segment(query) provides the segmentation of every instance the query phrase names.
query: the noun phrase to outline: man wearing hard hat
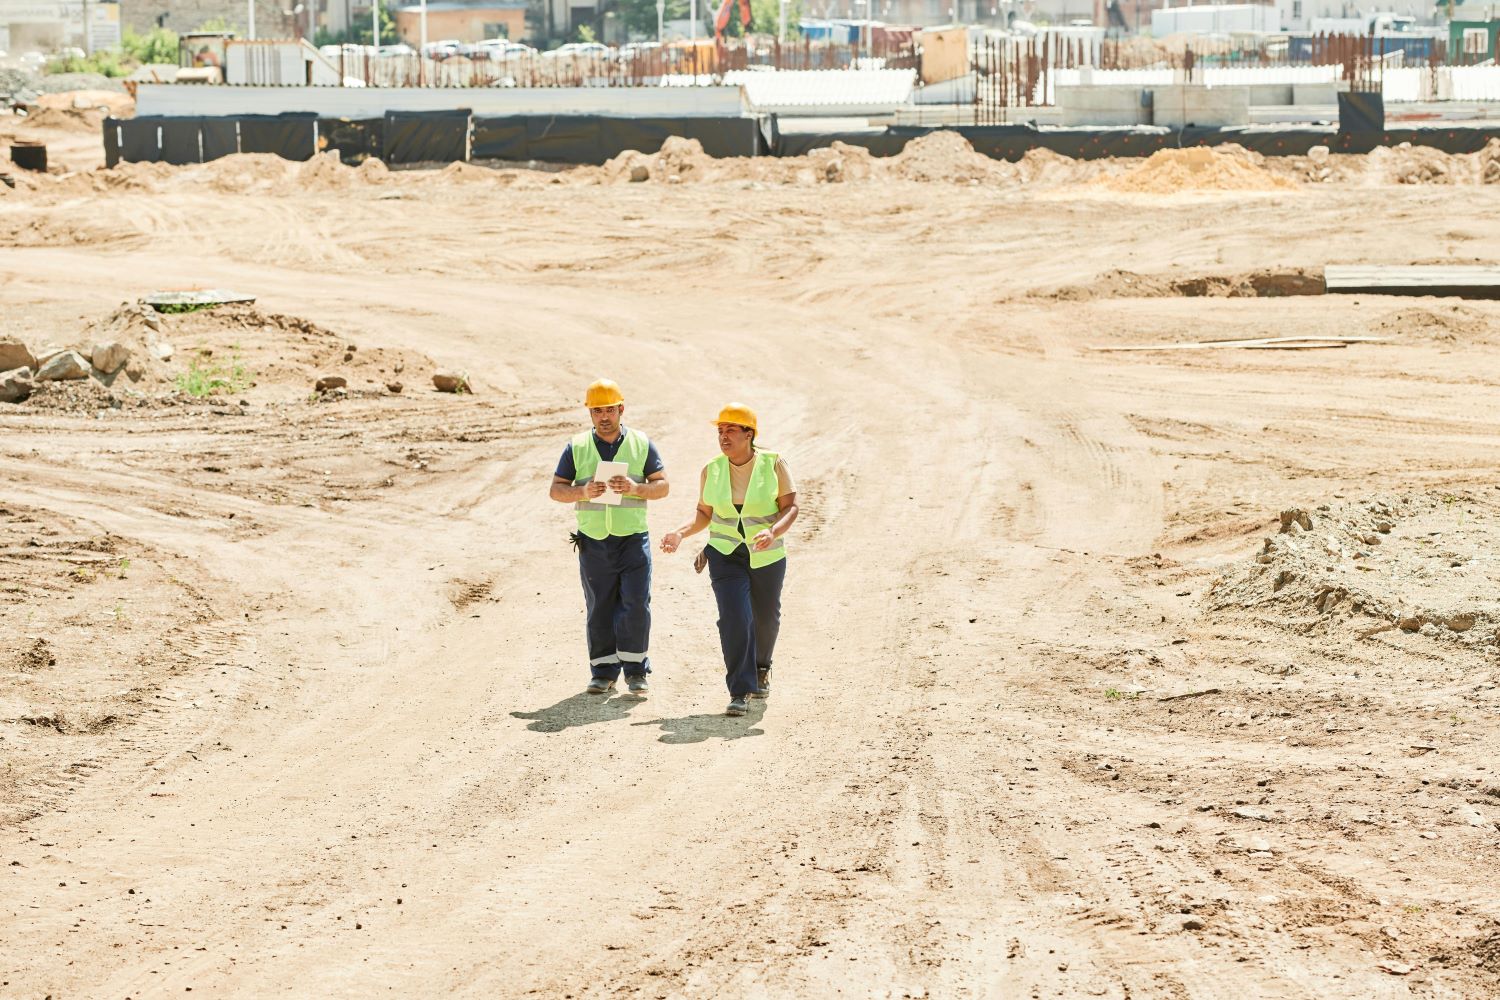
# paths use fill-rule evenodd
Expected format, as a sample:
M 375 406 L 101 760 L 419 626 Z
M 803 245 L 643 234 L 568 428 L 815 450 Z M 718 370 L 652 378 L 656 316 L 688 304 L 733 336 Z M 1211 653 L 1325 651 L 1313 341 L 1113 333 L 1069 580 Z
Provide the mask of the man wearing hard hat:
M 587 692 L 602 695 L 612 691 L 623 668 L 629 692 L 642 698 L 648 693 L 651 561 L 645 502 L 666 497 L 670 487 L 657 449 L 642 432 L 623 426 L 624 398 L 615 382 L 601 378 L 587 388 L 585 401 L 594 429 L 576 434 L 562 453 L 549 494 L 553 500 L 574 504 L 578 530 L 572 536 L 578 555 L 587 612 L 587 637 L 591 674 Z M 600 462 L 622 462 L 628 474 L 611 477 L 607 483 L 594 478 Z M 618 496 L 618 504 L 600 502 L 607 489 Z

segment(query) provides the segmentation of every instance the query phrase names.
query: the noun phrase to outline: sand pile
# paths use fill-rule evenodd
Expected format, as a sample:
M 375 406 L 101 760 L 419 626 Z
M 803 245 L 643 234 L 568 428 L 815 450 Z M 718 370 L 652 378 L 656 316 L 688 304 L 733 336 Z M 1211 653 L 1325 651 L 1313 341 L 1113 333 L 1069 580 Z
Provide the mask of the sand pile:
M 488 168 L 461 161 L 457 161 L 449 164 L 437 173 L 441 180 L 460 183 L 493 182 L 497 179 L 497 172 Z M 366 180 L 378 177 L 372 167 L 369 173 L 360 174 Z
M 882 172 L 888 176 L 909 180 L 960 183 L 986 183 L 1013 180 L 1019 175 L 1013 165 L 995 160 L 974 150 L 973 146 L 958 131 L 936 130 L 909 142 L 900 153 L 882 163 Z
M 1500 183 L 1500 139 L 1491 138 L 1477 156 L 1482 184 L 1495 184 Z
M 1403 143 L 1395 147 L 1379 147 L 1367 154 L 1365 160 L 1367 175 L 1377 183 L 1416 184 L 1475 184 L 1480 182 L 1480 155 L 1452 155 L 1433 148 Z
M 86 89 L 82 90 L 55 92 L 39 95 L 33 103 L 40 108 L 72 110 L 99 109 L 115 117 L 127 117 L 134 114 L 135 101 L 125 92 L 107 90 Z
M 26 127 L 43 128 L 78 133 L 86 133 L 99 131 L 107 114 L 104 110 L 92 107 L 80 109 L 76 108 L 39 107 L 19 123 Z
M 1018 176 L 1023 183 L 1044 185 L 1078 183 L 1098 175 L 1107 169 L 1107 165 L 1100 161 L 1077 160 L 1047 149 L 1038 148 L 1027 151 L 1016 165 Z
M 869 180 L 876 169 L 876 161 L 867 149 L 836 141 L 829 147 L 810 151 L 804 159 L 811 172 L 814 181 L 820 183 L 838 183 Z
M 1159 150 L 1142 163 L 1122 174 L 1102 178 L 1098 183 L 1111 190 L 1130 193 L 1167 194 L 1188 191 L 1267 191 L 1296 189 L 1296 182 L 1265 169 L 1259 156 L 1234 145 L 1215 147 L 1199 147 Z
M 300 190 L 314 192 L 343 190 L 349 188 L 355 180 L 356 171 L 343 165 L 340 155 L 335 149 L 315 155 L 296 169 L 296 185 Z
M 202 168 L 210 186 L 223 193 L 242 193 L 254 190 L 267 190 L 283 186 L 287 179 L 292 163 L 274 154 L 234 154 L 208 162 Z
M 383 161 L 374 157 L 369 157 L 364 160 L 355 168 L 358 175 L 367 183 L 382 183 L 388 178 L 390 171 Z
M 1500 539 L 1500 492 L 1488 495 L 1441 493 L 1382 497 L 1282 512 L 1276 534 L 1268 537 L 1252 560 L 1225 573 L 1206 591 L 1207 608 L 1214 613 L 1250 612 L 1264 622 L 1311 634 L 1348 630 L 1371 635 L 1376 629 L 1400 630 L 1480 648 L 1500 659 L 1500 569 L 1490 557 Z

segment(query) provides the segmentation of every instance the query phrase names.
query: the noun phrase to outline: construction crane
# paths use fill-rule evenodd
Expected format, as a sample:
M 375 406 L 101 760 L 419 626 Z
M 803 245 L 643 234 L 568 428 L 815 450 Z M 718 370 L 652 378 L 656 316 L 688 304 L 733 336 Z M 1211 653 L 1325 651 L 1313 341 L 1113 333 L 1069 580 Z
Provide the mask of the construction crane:
M 715 15 L 715 40 L 722 40 L 724 33 L 730 22 L 731 9 L 736 0 L 723 0 Z M 739 4 L 742 31 L 747 30 L 751 22 L 751 13 L 749 0 L 738 0 Z

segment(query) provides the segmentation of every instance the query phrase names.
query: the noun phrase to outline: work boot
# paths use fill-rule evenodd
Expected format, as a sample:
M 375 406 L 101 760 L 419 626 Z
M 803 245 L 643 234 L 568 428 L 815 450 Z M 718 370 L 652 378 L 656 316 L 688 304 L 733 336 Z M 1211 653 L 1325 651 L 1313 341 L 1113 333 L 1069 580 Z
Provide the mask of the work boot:
M 644 698 L 649 694 L 649 687 L 647 678 L 645 674 L 640 674 L 636 675 L 627 675 L 626 679 L 628 691 L 631 695 Z
M 726 709 L 725 714 L 728 716 L 744 716 L 748 711 L 748 696 L 742 695 L 733 698 Z
M 611 691 L 615 688 L 616 680 L 596 677 L 594 677 L 586 688 L 586 693 L 593 694 L 604 694 Z
M 751 694 L 750 697 L 754 698 L 765 699 L 769 697 L 771 686 L 771 668 L 767 667 L 758 668 L 758 692 Z

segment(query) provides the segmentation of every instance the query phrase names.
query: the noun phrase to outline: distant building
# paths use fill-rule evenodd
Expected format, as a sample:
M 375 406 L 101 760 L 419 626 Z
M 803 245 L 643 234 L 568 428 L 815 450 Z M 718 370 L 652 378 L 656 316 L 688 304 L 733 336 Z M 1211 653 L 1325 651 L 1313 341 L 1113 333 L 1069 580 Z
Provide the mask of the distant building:
M 520 42 L 527 34 L 526 18 L 527 4 L 522 0 L 435 0 L 426 4 L 427 28 L 426 37 L 429 42 L 449 39 L 464 42 L 475 42 L 495 38 L 506 38 Z M 395 15 L 396 30 L 401 41 L 415 48 L 421 40 L 421 6 L 408 4 L 397 9 Z
M 144 34 L 159 26 L 181 34 L 212 26 L 235 31 L 241 37 L 247 37 L 248 17 L 248 0 L 121 0 L 121 21 L 125 29 Z M 304 34 L 311 35 L 308 25 L 316 23 L 306 14 L 289 16 L 283 12 L 283 0 L 259 0 L 254 4 L 256 38 L 288 38 L 298 36 L 299 20 Z M 330 0 L 310 0 L 309 7 Z
M 1419 24 L 1432 24 L 1434 8 L 1429 0 L 1381 0 L 1377 2 L 1361 4 L 1339 0 L 1275 0 L 1281 16 L 1282 30 L 1288 32 L 1307 32 L 1313 29 L 1313 19 L 1343 18 L 1360 19 L 1366 23 L 1375 12 L 1389 13 L 1414 17 Z
M 121 10 L 119 2 L 92 2 L 86 5 L 73 0 L 0 0 L 0 51 L 16 57 L 28 52 L 51 53 L 65 47 L 76 47 L 88 50 L 118 48 L 121 34 Z

